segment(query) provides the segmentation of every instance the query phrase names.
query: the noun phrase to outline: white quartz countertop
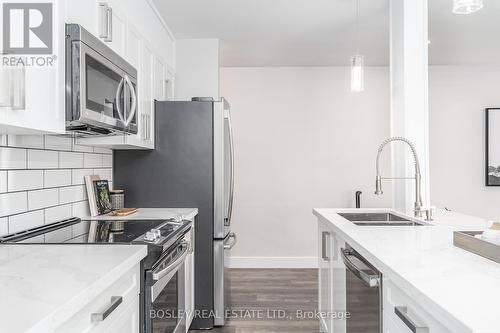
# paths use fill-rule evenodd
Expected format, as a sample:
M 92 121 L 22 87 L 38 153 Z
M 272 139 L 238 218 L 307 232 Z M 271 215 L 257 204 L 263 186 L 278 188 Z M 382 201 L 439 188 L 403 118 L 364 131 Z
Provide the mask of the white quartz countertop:
M 147 254 L 147 247 L 143 245 L 31 245 L 0 245 L 0 332 L 34 332 L 38 333 L 51 331 L 69 319 L 80 308 L 95 298 L 117 279 L 141 261 Z
M 403 227 L 357 226 L 336 213 L 390 211 L 390 209 L 330 209 L 314 209 L 314 214 L 319 218 L 329 223 L 340 236 L 383 273 L 384 279 L 388 278 L 405 291 L 435 318 L 458 323 L 466 331 L 477 333 L 500 333 L 500 264 L 453 246 L 453 230 L 485 230 L 489 225 L 488 221 L 464 215 L 440 210 L 436 213 L 433 226 Z
M 137 212 L 126 216 L 112 216 L 108 215 L 94 216 L 93 217 L 89 216 L 82 219 L 84 220 L 143 220 L 166 219 L 175 218 L 180 216 L 184 219 L 192 221 L 198 213 L 198 208 L 139 208 Z

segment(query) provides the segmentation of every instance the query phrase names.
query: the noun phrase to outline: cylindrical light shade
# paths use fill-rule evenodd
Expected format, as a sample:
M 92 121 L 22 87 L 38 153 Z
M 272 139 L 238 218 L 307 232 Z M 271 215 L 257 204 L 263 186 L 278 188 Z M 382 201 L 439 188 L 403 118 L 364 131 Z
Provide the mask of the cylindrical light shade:
M 355 55 L 351 57 L 351 92 L 360 92 L 364 91 L 364 57 L 361 55 Z
M 453 7 L 453 13 L 458 14 L 471 14 L 483 8 L 483 0 L 454 0 Z

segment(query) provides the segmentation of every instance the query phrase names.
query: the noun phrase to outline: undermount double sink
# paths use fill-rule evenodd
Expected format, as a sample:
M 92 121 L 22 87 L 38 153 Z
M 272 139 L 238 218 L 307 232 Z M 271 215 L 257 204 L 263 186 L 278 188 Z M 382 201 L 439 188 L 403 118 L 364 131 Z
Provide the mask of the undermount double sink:
M 394 214 L 389 212 L 365 213 L 338 213 L 339 215 L 355 224 L 359 226 L 429 226 L 430 224 L 418 221 L 413 220 L 403 217 Z

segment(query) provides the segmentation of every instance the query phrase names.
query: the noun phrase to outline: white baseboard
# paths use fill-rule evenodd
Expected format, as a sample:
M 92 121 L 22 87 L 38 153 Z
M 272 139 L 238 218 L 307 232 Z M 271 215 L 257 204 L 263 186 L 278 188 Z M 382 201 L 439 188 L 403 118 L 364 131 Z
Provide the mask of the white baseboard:
M 229 264 L 229 268 L 318 268 L 318 257 L 230 257 Z

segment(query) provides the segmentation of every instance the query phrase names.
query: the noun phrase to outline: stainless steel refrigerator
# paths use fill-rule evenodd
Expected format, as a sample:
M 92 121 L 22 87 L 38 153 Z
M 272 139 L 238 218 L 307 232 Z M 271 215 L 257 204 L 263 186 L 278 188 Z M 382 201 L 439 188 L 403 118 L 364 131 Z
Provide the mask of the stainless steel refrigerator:
M 193 98 L 193 101 L 155 101 L 155 149 L 148 151 L 114 151 L 114 187 L 126 190 L 125 203 L 127 207 L 177 207 L 181 208 L 194 207 L 200 210 L 195 222 L 195 311 L 192 329 L 207 329 L 225 324 L 224 311 L 228 308 L 229 282 L 227 271 L 228 255 L 230 250 L 236 242 L 236 235 L 231 232 L 231 221 L 234 187 L 234 165 L 233 140 L 229 105 L 226 100 L 215 101 L 205 98 Z M 203 312 L 216 315 L 203 315 Z

